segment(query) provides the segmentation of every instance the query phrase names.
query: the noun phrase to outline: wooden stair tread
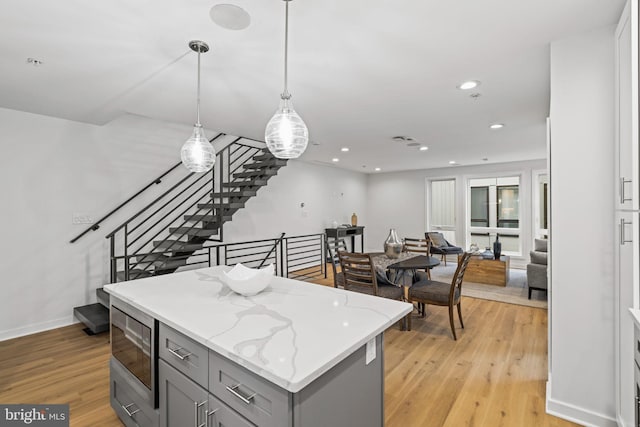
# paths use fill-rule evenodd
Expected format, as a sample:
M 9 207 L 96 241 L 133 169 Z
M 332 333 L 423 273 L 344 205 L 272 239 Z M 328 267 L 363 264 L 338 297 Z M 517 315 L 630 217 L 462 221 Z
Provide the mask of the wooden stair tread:
M 212 198 L 233 198 L 252 197 L 256 195 L 257 194 L 257 190 L 243 190 L 241 191 L 233 191 L 220 193 L 218 192 L 211 193 Z
M 196 243 L 186 242 L 178 240 L 166 239 L 168 240 L 156 241 L 153 242 L 154 247 L 168 250 L 174 252 L 194 252 L 203 248 L 203 243 Z
M 265 169 L 260 169 L 254 170 L 235 173 L 234 172 L 233 177 L 238 178 L 246 178 L 266 176 L 268 177 L 277 175 L 279 168 L 269 168 Z
M 183 218 L 188 221 L 201 222 L 213 223 L 217 223 L 219 217 L 216 215 L 210 214 L 208 215 L 187 215 Z M 236 212 L 239 208 L 231 209 L 227 209 L 225 213 L 222 217 L 223 221 L 228 221 L 232 219 L 232 214 Z
M 198 209 L 220 209 L 243 208 L 246 201 L 242 200 L 243 201 L 237 201 L 225 203 L 212 203 L 198 204 Z M 194 215 L 185 215 L 185 218 L 190 216 Z
M 255 179 L 254 180 L 240 181 L 236 181 L 227 183 L 223 183 L 223 187 L 259 187 L 267 185 L 267 180 Z
M 169 231 L 172 234 L 190 236 L 201 236 L 205 237 L 214 235 L 218 233 L 218 228 L 204 228 L 192 227 L 194 228 L 186 227 L 180 227 L 176 228 L 170 228 Z
M 244 169 L 259 169 L 269 167 L 279 167 L 286 166 L 287 160 L 273 158 L 273 159 L 255 162 L 256 163 L 246 164 L 244 165 Z

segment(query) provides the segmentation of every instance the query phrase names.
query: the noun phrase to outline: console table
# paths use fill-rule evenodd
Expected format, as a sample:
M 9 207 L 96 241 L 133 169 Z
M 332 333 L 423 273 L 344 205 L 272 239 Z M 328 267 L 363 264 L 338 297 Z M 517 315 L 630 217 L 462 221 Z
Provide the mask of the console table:
M 499 260 L 491 259 L 485 259 L 480 256 L 474 256 L 471 257 L 464 276 L 465 281 L 495 285 L 500 286 L 506 286 L 509 279 L 509 268 L 510 260 L 509 256 L 501 256 Z M 459 255 L 458 260 L 462 257 Z
M 325 231 L 327 238 L 342 238 L 351 237 L 351 252 L 355 252 L 355 236 L 359 235 L 361 242 L 361 252 L 364 253 L 364 226 L 354 226 L 350 227 L 326 228 Z

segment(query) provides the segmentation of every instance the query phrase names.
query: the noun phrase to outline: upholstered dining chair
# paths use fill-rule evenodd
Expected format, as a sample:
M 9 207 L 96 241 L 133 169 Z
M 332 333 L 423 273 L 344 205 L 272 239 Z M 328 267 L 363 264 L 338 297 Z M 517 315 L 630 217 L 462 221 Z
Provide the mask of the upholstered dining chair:
M 420 254 L 420 255 L 429 256 L 431 255 L 431 241 L 427 239 L 403 238 L 404 245 L 404 249 L 406 252 Z M 430 270 L 428 267 L 425 271 L 428 279 L 431 279 Z
M 344 275 L 342 271 L 338 271 L 338 266 L 340 265 L 340 261 L 338 256 L 338 252 L 347 250 L 345 239 L 337 238 L 330 241 L 327 237 L 325 240 L 325 247 L 327 254 L 327 259 L 330 263 L 332 268 L 333 273 L 334 287 L 336 288 L 340 287 L 344 287 Z
M 453 307 L 457 306 L 458 315 L 462 328 L 464 328 L 461 311 L 461 291 L 464 274 L 468 265 L 471 255 L 470 253 L 464 252 L 460 259 L 451 283 L 442 282 L 429 280 L 425 280 L 415 283 L 409 288 L 408 297 L 409 303 L 417 302 L 419 312 L 421 317 L 425 317 L 426 305 L 448 306 L 450 324 L 454 340 L 457 340 L 453 317 Z M 411 321 L 409 317 L 408 329 L 411 330 Z
M 444 262 L 445 266 L 447 265 L 447 255 L 452 254 L 456 255 L 464 252 L 462 248 L 453 245 L 446 240 L 441 232 L 425 232 L 425 238 L 430 241 L 431 245 L 431 254 L 439 254 Z
M 401 286 L 397 286 L 392 283 L 380 278 L 376 274 L 375 267 L 370 254 L 352 253 L 344 251 L 339 251 L 338 255 L 345 281 L 344 288 L 346 290 L 358 292 L 392 299 L 401 300 L 404 298 L 404 291 Z

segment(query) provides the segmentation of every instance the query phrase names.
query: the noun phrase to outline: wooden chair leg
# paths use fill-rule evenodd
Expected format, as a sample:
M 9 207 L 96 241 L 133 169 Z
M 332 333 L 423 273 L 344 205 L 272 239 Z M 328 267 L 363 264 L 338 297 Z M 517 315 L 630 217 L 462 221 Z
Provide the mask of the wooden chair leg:
M 442 260 L 444 261 L 445 266 L 447 266 L 447 261 L 446 256 L 443 252 L 441 259 Z
M 410 331 L 411 331 L 412 327 L 412 312 L 411 312 L 406 316 L 407 320 L 408 327 L 407 330 Z
M 461 303 L 460 301 L 457 305 L 458 314 L 462 329 L 464 326 L 461 313 Z
M 421 307 L 421 316 L 422 318 L 426 317 L 426 304 L 424 303 L 419 303 Z
M 450 325 L 451 327 L 454 340 L 457 340 L 457 338 L 454 325 L 453 314 L 453 307 L 451 304 L 449 307 L 449 313 Z
M 428 280 L 432 280 L 431 279 L 430 269 L 428 267 L 426 270 L 426 273 Z

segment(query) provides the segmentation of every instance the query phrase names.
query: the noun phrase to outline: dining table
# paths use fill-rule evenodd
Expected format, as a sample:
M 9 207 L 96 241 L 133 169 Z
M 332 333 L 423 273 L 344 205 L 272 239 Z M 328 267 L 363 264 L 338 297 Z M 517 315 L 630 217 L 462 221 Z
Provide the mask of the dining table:
M 370 253 L 373 264 L 379 276 L 385 277 L 392 283 L 398 286 L 410 287 L 412 283 L 417 271 L 431 269 L 440 264 L 440 261 L 435 257 L 406 252 L 401 252 L 398 258 L 394 258 L 388 257 L 385 253 L 379 252 L 374 253 Z

